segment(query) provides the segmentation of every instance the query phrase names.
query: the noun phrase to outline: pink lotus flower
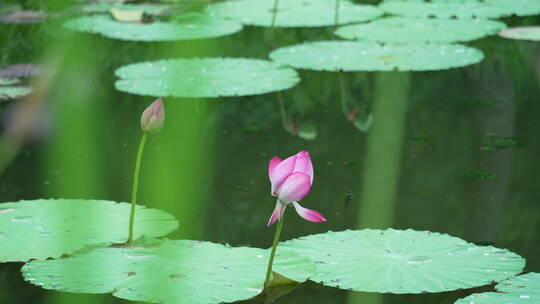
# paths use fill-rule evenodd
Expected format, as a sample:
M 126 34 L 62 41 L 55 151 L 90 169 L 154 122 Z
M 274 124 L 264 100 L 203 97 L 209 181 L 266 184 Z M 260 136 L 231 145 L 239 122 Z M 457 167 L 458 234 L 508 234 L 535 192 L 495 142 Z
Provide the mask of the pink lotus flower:
M 145 109 L 141 117 L 141 128 L 144 132 L 155 133 L 159 132 L 162 128 L 164 123 L 165 115 L 165 111 L 162 97 L 153 102 L 150 106 Z
M 270 160 L 269 165 L 268 172 L 271 183 L 271 194 L 278 198 L 275 209 L 272 214 L 267 225 L 269 226 L 279 220 L 283 215 L 287 205 L 292 204 L 299 215 L 306 220 L 314 222 L 323 222 L 327 220 L 319 212 L 302 207 L 298 202 L 310 192 L 313 179 L 313 167 L 308 151 L 303 151 L 282 161 L 279 157 L 276 156 Z

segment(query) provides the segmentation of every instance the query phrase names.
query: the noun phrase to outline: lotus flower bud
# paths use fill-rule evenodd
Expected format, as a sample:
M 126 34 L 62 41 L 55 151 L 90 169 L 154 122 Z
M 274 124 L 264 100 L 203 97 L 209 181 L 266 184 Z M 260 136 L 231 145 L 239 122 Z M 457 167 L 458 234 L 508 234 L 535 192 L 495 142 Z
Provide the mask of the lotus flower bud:
M 317 222 L 327 221 L 319 212 L 301 207 L 297 202 L 306 196 L 310 191 L 314 176 L 313 171 L 313 167 L 308 151 L 302 151 L 282 161 L 279 157 L 275 157 L 270 160 L 268 172 L 271 183 L 271 194 L 278 198 L 275 209 L 268 223 L 269 226 L 280 219 L 287 205 L 292 203 L 295 209 L 300 216 L 308 221 Z
M 141 128 L 144 132 L 148 132 L 154 134 L 159 132 L 162 128 L 164 123 L 165 115 L 165 111 L 162 97 L 153 102 L 150 106 L 146 108 L 142 114 L 141 119 Z

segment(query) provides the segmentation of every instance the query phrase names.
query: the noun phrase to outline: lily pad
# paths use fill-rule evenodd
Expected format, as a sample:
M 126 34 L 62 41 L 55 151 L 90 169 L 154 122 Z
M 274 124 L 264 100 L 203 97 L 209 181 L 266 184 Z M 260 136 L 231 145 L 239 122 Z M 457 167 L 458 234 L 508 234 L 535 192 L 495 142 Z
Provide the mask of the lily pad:
M 496 285 L 496 289 L 500 292 L 494 292 L 478 293 L 456 301 L 455 304 L 522 304 L 540 303 L 540 273 L 528 273 L 526 274 L 511 278 Z
M 486 36 L 495 34 L 507 27 L 504 23 L 495 21 L 478 19 L 471 20 L 455 19 L 423 19 L 396 17 L 390 17 L 373 21 L 367 24 L 361 24 L 345 26 L 340 28 L 336 31 L 337 35 L 345 39 L 353 39 L 386 43 L 407 44 L 438 43 L 450 43 L 470 41 L 482 38 Z
M 335 5 L 335 0 L 287 0 L 279 2 L 275 23 L 275 27 L 316 27 L 331 26 L 335 25 L 334 15 Z M 214 4 L 208 7 L 208 12 L 213 15 L 233 19 L 247 25 L 268 27 L 272 26 L 272 20 L 274 5 L 274 0 L 231 0 Z M 339 24 L 344 24 L 356 22 L 362 22 L 372 20 L 381 16 L 382 12 L 374 6 L 368 5 L 361 5 L 355 4 L 347 0 L 340 0 Z
M 20 82 L 20 80 L 16 78 L 0 78 L 0 86 L 3 86 L 12 85 L 16 84 Z
M 46 15 L 42 12 L 38 11 L 27 11 L 24 10 L 20 11 L 16 11 L 0 15 L 0 23 L 11 24 L 37 24 L 42 22 L 46 19 Z
M 368 230 L 332 232 L 304 237 L 284 242 L 279 248 L 293 251 L 314 261 L 317 267 L 316 274 L 309 279 L 330 286 L 358 291 L 403 294 L 409 293 L 440 292 L 480 286 L 503 280 L 521 272 L 526 261 L 518 255 L 504 249 L 500 249 L 489 246 L 479 246 L 448 235 L 425 231 L 403 230 Z
M 128 236 L 128 227 L 130 208 L 130 204 L 98 200 L 80 200 L 70 199 L 48 200 L 23 201 L 14 203 L 0 203 L 0 242 L 2 249 L 0 253 L 0 262 L 26 261 L 32 259 L 58 258 L 64 254 L 70 254 L 88 245 L 107 245 L 115 243 L 126 243 Z M 177 228 L 178 224 L 174 217 L 160 210 L 137 206 L 134 235 L 137 238 L 143 235 L 154 236 L 163 236 Z
M 291 88 L 299 82 L 298 74 L 294 70 L 266 60 L 239 58 L 196 58 L 192 59 L 175 59 L 133 64 L 122 67 L 116 70 L 116 75 L 120 78 L 115 85 L 117 90 L 135 94 L 162 97 L 168 96 L 206 98 L 226 96 L 241 96 L 262 94 Z
M 156 247 L 99 248 L 85 254 L 59 260 L 33 261 L 25 265 L 22 270 L 26 280 L 45 289 L 81 293 L 112 293 L 117 297 L 133 301 L 141 301 L 168 304 L 198 304 L 232 302 L 251 298 L 259 294 L 262 290 L 268 258 L 269 250 L 243 247 L 236 248 L 208 242 L 181 240 L 165 240 Z M 282 276 L 300 282 L 304 281 L 315 272 L 315 267 L 313 262 L 290 251 L 282 251 L 276 258 L 274 270 Z
M 18 99 L 23 97 L 31 93 L 31 88 L 19 86 L 0 86 L 0 100 L 7 100 Z
M 540 26 L 527 26 L 525 27 L 518 27 L 510 28 L 499 33 L 499 36 L 509 39 L 519 40 L 540 41 Z
M 36 64 L 27 63 L 25 64 L 16 64 L 8 66 L 0 70 L 0 77 L 5 78 L 12 78 L 38 76 L 41 72 L 41 66 Z
M 109 38 L 132 41 L 159 41 L 192 40 L 218 37 L 236 33 L 242 29 L 242 25 L 237 22 L 195 14 L 180 15 L 174 22 L 156 22 L 147 24 L 127 23 L 116 21 L 111 17 L 107 15 L 99 15 L 78 17 L 65 23 L 64 27 L 78 31 L 99 34 Z
M 275 61 L 295 68 L 320 71 L 390 71 L 394 70 L 403 71 L 427 71 L 448 69 L 470 65 L 481 61 L 484 57 L 481 51 L 474 48 L 458 45 L 385 45 L 369 42 L 335 41 L 317 41 L 280 48 L 270 53 L 270 58 Z
M 507 17 L 513 15 L 522 16 L 535 15 L 540 13 L 540 2 L 533 0 L 514 0 L 510 1 L 504 0 L 488 0 L 484 1 L 476 0 L 436 0 L 432 1 L 426 0 L 391 0 L 383 3 L 378 7 L 391 14 L 410 17 L 415 17 L 426 18 L 431 17 L 448 19 L 446 18 L 496 18 Z
M 86 13 L 108 13 L 112 9 L 116 9 L 128 11 L 142 11 L 146 14 L 153 15 L 159 15 L 165 12 L 171 8 L 167 5 L 155 4 L 127 4 L 120 2 L 99 2 L 97 3 L 92 3 L 86 4 L 82 6 L 82 11 Z

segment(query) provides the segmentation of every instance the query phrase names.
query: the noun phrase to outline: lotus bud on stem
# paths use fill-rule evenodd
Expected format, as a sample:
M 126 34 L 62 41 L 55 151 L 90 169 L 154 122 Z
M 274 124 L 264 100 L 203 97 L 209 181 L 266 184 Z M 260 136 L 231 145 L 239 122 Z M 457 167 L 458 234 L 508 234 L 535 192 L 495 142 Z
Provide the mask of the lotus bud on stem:
M 143 134 L 140 141 L 135 164 L 133 183 L 132 187 L 130 216 L 129 225 L 129 229 L 128 244 L 133 243 L 135 210 L 136 206 L 138 189 L 140 170 L 140 166 L 145 145 L 148 135 L 158 133 L 163 127 L 165 116 L 165 111 L 162 98 L 159 98 L 146 108 L 142 114 L 140 123 Z
M 264 284 L 264 288 L 268 288 L 271 283 L 272 266 L 283 226 L 285 209 L 288 205 L 292 204 L 298 215 L 306 220 L 313 222 L 325 222 L 326 220 L 322 214 L 314 210 L 303 208 L 298 202 L 310 192 L 314 176 L 313 171 L 313 166 L 308 151 L 301 151 L 295 155 L 283 160 L 276 156 L 270 160 L 268 170 L 269 178 L 271 182 L 271 195 L 277 197 L 276 206 L 268 222 L 268 226 L 278 222 L 270 256 Z

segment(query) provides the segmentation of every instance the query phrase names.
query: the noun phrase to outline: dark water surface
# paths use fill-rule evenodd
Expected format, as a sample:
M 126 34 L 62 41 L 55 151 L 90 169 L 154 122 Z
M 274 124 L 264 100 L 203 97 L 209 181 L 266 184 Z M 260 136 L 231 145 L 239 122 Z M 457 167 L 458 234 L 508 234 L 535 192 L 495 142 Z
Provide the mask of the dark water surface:
M 316 170 L 312 192 L 303 201 L 303 206 L 322 212 L 329 221 L 319 224 L 309 223 L 289 211 L 282 236 L 284 240 L 315 233 L 360 228 L 388 228 L 426 230 L 450 234 L 472 242 L 510 249 L 527 259 L 526 271 L 540 271 L 540 193 L 538 189 L 540 142 L 540 44 L 490 37 L 469 44 L 484 51 L 486 59 L 474 66 L 443 71 L 399 73 L 343 73 L 349 118 L 343 113 L 337 74 L 301 71 L 301 84 L 283 94 L 289 124 L 295 127 L 310 125 L 317 127 L 316 139 L 307 140 L 285 131 L 276 94 L 247 97 L 204 100 L 166 98 L 167 120 L 163 132 L 151 137 L 144 161 L 140 194 L 142 203 L 163 209 L 176 215 L 181 223 L 180 231 L 169 236 L 267 248 L 271 245 L 274 229 L 265 227 L 274 206 L 267 174 L 268 160 L 275 155 L 284 157 L 302 150 L 309 150 Z M 0 66 L 16 63 L 49 61 L 58 62 L 58 76 L 48 89 L 46 106 L 36 133 L 0 178 L 0 201 L 45 198 L 90 198 L 129 201 L 132 169 L 140 133 L 138 124 L 140 112 L 154 99 L 117 92 L 114 88 L 114 69 L 129 63 L 164 58 L 200 56 L 266 57 L 268 30 L 249 28 L 233 36 L 206 41 L 167 43 L 139 43 L 115 41 L 93 36 L 77 34 L 68 38 L 55 36 L 43 25 L 1 25 Z M 276 301 L 280 303 L 418 304 L 423 303 L 449 304 L 473 292 L 490 288 L 433 294 L 407 295 L 378 295 L 353 293 L 308 283 Z M 65 296 L 36 288 L 24 282 L 19 273 L 20 264 L 0 264 L 0 303 L 128 303 L 110 296 Z M 309 40 L 333 39 L 330 29 L 277 30 L 277 47 Z M 354 108 L 373 113 L 374 121 L 369 133 L 359 131 L 350 120 Z M 504 19 L 509 25 L 538 24 L 539 18 Z M 9 103 L 1 105 L 4 121 L 9 117 Z M 505 143 L 518 141 L 516 147 L 504 147 Z

